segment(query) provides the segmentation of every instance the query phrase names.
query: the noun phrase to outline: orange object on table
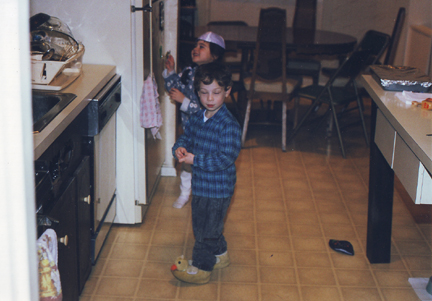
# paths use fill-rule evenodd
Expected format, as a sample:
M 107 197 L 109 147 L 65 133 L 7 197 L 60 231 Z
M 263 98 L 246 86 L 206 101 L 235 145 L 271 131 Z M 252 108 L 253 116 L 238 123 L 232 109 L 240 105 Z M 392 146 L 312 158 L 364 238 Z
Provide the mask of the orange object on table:
M 432 110 L 432 98 L 428 98 L 422 101 L 422 109 L 431 110 Z

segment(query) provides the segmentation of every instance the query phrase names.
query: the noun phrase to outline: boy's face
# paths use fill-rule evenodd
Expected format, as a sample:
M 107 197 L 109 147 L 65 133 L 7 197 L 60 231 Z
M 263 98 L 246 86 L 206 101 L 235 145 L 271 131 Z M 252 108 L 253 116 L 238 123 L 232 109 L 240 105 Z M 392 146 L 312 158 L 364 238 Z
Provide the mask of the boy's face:
M 201 82 L 200 84 L 200 88 L 198 92 L 202 105 L 206 108 L 206 117 L 209 118 L 213 116 L 220 109 L 224 103 L 225 98 L 229 96 L 231 90 L 231 86 L 227 91 L 224 87 L 219 86 L 219 84 L 214 80 L 210 85 L 206 85 Z
M 192 61 L 198 65 L 200 65 L 212 62 L 215 60 L 210 51 L 210 43 L 205 41 L 199 40 L 196 45 L 194 49 L 192 50 L 191 55 Z

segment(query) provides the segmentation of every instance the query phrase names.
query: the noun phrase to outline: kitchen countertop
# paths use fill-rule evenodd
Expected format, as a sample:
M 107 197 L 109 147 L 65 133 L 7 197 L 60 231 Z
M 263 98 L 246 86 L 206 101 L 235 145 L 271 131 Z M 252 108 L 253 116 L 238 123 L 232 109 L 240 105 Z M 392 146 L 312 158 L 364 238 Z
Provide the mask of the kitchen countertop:
M 58 92 L 63 93 L 72 93 L 78 96 L 73 101 L 52 120 L 41 132 L 33 134 L 34 148 L 34 160 L 40 157 L 43 153 L 67 127 L 71 123 L 96 95 L 109 81 L 116 73 L 116 67 L 109 65 L 96 65 L 84 64 L 82 68 L 82 73 L 72 84 Z
M 400 100 L 395 96 L 396 92 L 388 91 L 383 90 L 379 84 L 369 75 L 362 75 L 361 81 L 367 91 L 376 103 L 378 107 L 389 121 L 401 137 L 408 145 L 417 157 L 424 165 L 429 172 L 432 172 L 432 137 L 427 135 L 432 133 L 432 111 L 425 110 L 418 107 L 414 107 L 410 104 L 406 104 Z
M 432 133 L 432 112 L 414 106 L 403 98 L 399 99 L 398 92 L 385 91 L 371 75 L 362 75 L 360 81 L 373 100 L 371 108 L 371 133 L 369 175 L 369 181 L 366 248 L 366 255 L 370 263 L 391 263 L 391 258 L 394 184 L 394 176 L 397 175 L 400 181 L 412 199 L 416 204 L 430 204 L 432 180 L 430 174 L 432 170 L 432 137 L 428 135 Z M 427 96 L 417 95 L 422 98 Z

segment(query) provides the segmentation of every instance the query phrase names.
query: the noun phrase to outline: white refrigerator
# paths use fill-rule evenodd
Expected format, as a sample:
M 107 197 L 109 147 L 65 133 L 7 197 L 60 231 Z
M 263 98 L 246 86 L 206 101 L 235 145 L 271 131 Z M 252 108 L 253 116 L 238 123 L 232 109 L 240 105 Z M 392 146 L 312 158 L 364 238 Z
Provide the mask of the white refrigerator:
M 171 156 L 167 152 L 174 139 L 172 134 L 175 123 L 164 121 L 170 118 L 175 120 L 175 106 L 166 100 L 163 89 L 163 81 L 159 74 L 162 70 L 162 58 L 160 54 L 165 51 L 165 34 L 163 26 L 166 19 L 163 11 L 159 12 L 160 7 L 170 5 L 170 11 L 177 21 L 177 1 L 173 0 L 162 1 L 136 0 L 77 0 L 73 1 L 45 0 L 30 0 L 30 15 L 42 12 L 60 19 L 68 25 L 75 38 L 85 45 L 84 64 L 94 64 L 115 65 L 117 74 L 122 75 L 122 103 L 117 112 L 116 140 L 116 192 L 117 196 L 116 217 L 114 222 L 124 224 L 140 223 L 161 175 L 176 175 Z M 162 140 L 155 140 L 140 125 L 140 99 L 144 79 L 151 71 L 155 74 L 162 106 L 163 123 L 162 130 Z M 170 33 L 166 36 L 176 38 L 176 34 Z M 133 7 L 139 8 L 134 13 Z M 170 3 L 176 3 L 173 7 Z

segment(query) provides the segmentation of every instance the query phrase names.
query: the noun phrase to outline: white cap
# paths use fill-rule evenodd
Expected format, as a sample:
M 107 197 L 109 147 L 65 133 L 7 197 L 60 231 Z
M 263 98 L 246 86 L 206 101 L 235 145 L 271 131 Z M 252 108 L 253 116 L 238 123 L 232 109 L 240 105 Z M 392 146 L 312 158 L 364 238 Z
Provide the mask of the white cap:
M 210 31 L 205 33 L 198 38 L 198 40 L 202 40 L 208 42 L 216 44 L 225 49 L 225 44 L 224 40 L 221 36 Z

